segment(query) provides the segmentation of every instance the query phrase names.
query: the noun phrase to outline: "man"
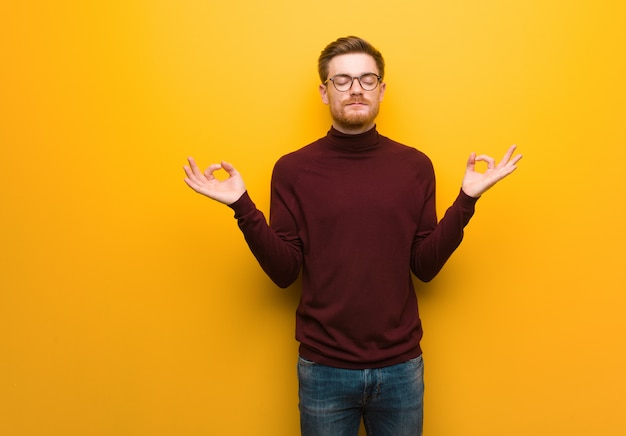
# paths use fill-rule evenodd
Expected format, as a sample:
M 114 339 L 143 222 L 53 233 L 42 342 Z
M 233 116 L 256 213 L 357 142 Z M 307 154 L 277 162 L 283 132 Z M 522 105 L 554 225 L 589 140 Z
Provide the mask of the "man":
M 304 436 L 357 435 L 361 418 L 368 433 L 379 436 L 421 435 L 423 408 L 423 368 L 420 344 L 422 330 L 411 274 L 426 282 L 435 276 L 462 240 L 464 228 L 473 214 L 475 202 L 487 189 L 515 170 L 521 155 L 513 156 L 514 146 L 509 149 L 500 163 L 487 156 L 470 155 L 459 195 L 438 224 L 435 209 L 435 178 L 430 160 L 421 152 L 388 139 L 377 132 L 375 122 L 385 91 L 383 57 L 372 45 L 357 37 L 339 38 L 327 46 L 319 58 L 321 100 L 328 105 L 333 122 L 326 136 L 299 150 L 282 157 L 276 164 L 272 178 L 270 225 L 248 196 L 242 177 L 232 165 L 226 162 L 211 165 L 203 173 L 190 157 L 185 181 L 195 191 L 230 206 L 251 250 L 266 273 L 279 287 L 288 287 L 302 272 L 302 294 L 296 315 L 296 338 L 300 342 L 298 367 L 301 429 Z M 484 173 L 475 172 L 476 161 L 486 161 L 488 168 Z M 221 182 L 212 175 L 220 168 L 230 176 Z

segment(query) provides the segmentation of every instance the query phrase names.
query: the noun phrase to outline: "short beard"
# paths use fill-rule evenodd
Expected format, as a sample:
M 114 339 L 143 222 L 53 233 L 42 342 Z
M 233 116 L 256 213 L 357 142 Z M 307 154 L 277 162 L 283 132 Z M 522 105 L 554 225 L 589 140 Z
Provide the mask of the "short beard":
M 377 106 L 375 107 L 371 107 L 371 111 L 367 113 L 359 114 L 352 114 L 352 116 L 346 116 L 342 113 L 337 116 L 333 114 L 333 119 L 338 125 L 343 126 L 350 129 L 358 129 L 363 127 L 369 124 L 373 124 L 377 116 L 379 111 L 379 107 Z

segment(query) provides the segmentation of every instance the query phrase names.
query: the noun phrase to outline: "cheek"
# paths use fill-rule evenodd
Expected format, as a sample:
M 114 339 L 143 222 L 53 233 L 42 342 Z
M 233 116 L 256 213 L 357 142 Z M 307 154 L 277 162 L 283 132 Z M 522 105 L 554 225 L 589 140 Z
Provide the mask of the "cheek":
M 329 95 L 327 98 L 327 104 L 332 107 L 335 108 L 339 108 L 343 105 L 341 105 L 341 100 L 338 98 Z

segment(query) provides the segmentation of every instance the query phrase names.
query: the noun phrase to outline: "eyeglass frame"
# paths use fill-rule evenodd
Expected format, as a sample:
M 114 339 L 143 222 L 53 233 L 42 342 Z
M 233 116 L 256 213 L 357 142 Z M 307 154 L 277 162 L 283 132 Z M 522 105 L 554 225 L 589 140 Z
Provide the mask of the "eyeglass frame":
M 333 83 L 333 87 L 339 92 L 345 92 L 349 91 L 352 87 L 355 79 L 359 82 L 359 86 L 366 91 L 374 91 L 379 85 L 382 79 L 381 75 L 371 72 L 367 72 L 357 76 L 351 76 L 347 74 L 336 74 L 329 78 L 322 83 L 325 85 L 330 81 Z M 369 89 L 366 88 L 362 85 L 361 80 L 362 76 L 373 75 L 377 78 L 376 84 L 373 88 Z M 347 77 L 351 79 L 350 85 L 344 90 L 338 89 L 336 83 L 335 85 L 334 79 L 339 76 Z

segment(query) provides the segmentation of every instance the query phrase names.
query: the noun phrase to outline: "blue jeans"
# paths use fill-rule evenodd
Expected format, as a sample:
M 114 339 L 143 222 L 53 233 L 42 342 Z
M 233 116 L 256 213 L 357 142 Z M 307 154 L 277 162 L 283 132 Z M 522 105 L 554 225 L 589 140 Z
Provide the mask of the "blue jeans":
M 421 356 L 407 362 L 383 368 L 359 370 L 333 368 L 315 363 L 300 357 L 298 363 L 300 423 L 302 436 L 357 436 L 362 417 L 366 431 L 369 436 L 421 436 L 423 419 L 423 362 Z

